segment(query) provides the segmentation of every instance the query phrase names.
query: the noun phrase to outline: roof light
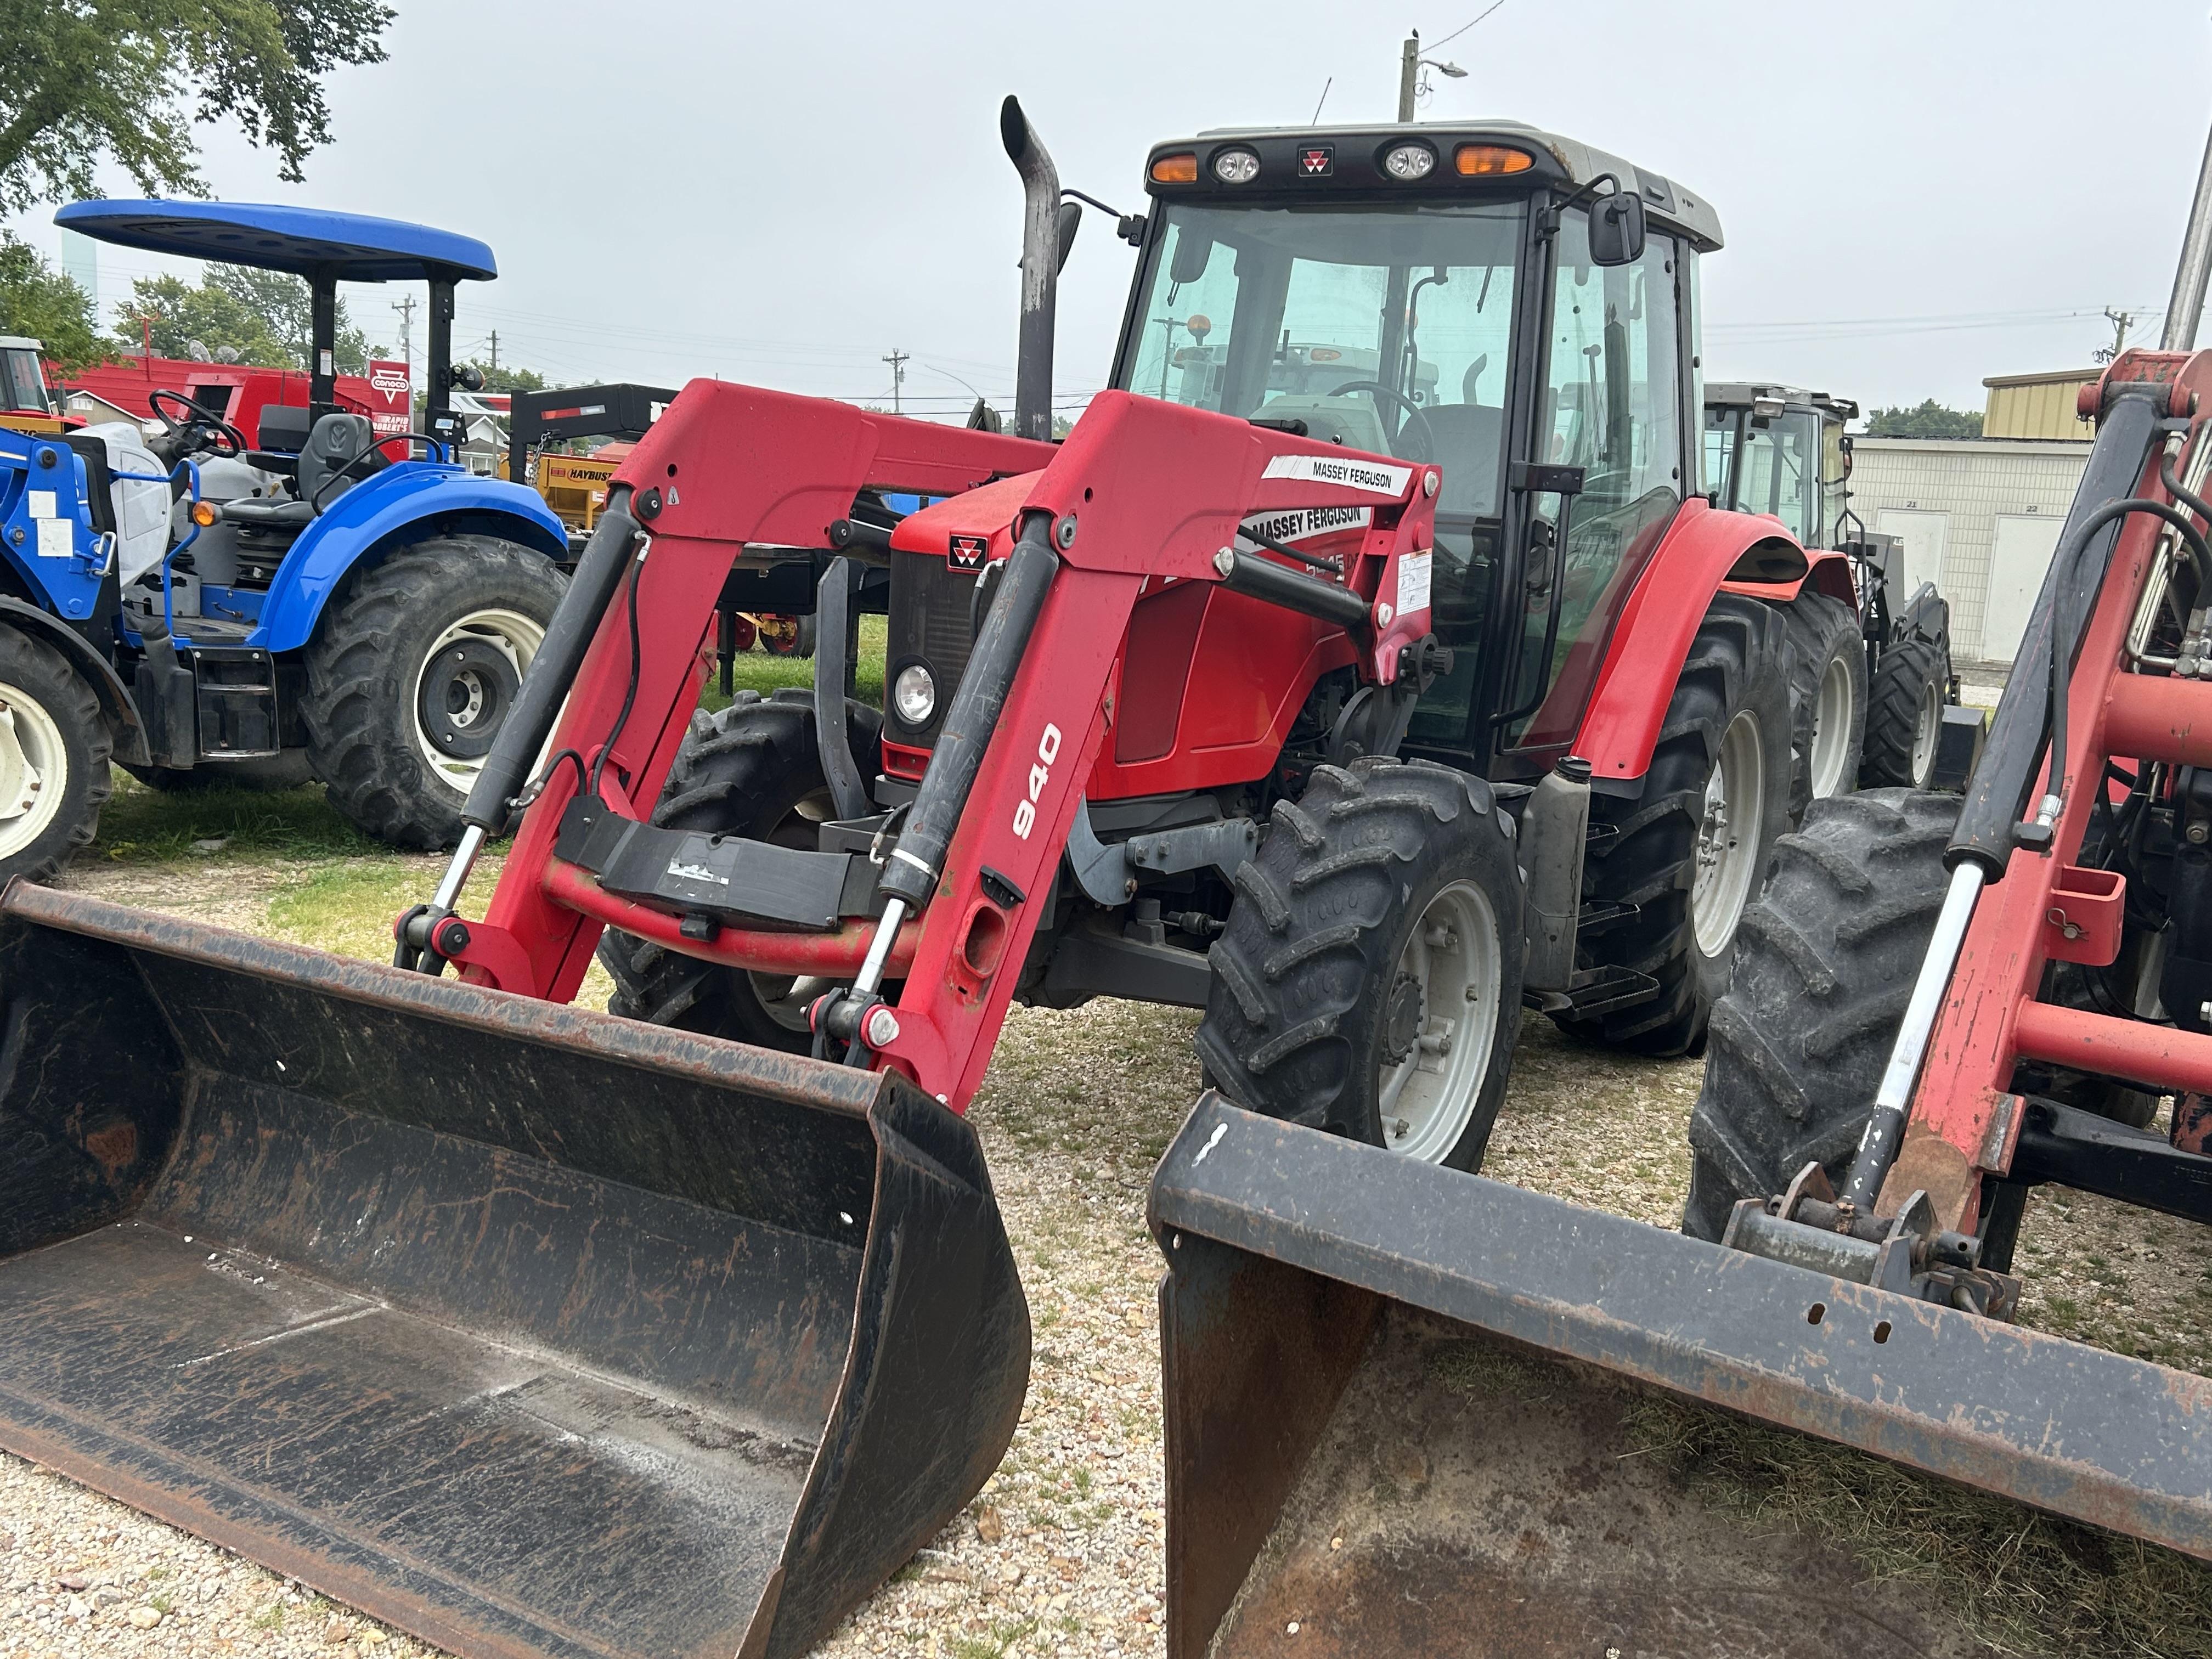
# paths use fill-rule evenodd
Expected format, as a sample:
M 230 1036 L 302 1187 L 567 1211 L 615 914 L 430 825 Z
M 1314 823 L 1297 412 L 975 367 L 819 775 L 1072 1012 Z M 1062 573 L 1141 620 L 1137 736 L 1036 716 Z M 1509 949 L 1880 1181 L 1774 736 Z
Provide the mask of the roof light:
M 1152 181 L 1165 184 L 1194 183 L 1197 177 L 1197 158 L 1194 153 L 1185 152 L 1160 156 L 1151 165 L 1150 174 Z
M 1523 150 L 1506 146 L 1482 144 L 1462 144 L 1455 151 L 1455 168 L 1462 176 L 1488 176 L 1517 173 L 1529 169 L 1534 165 L 1534 157 Z
M 1212 159 L 1212 170 L 1218 179 L 1225 184 L 1240 185 L 1250 182 L 1257 177 L 1260 171 L 1260 159 L 1255 151 L 1240 148 L 1231 148 L 1218 152 Z
M 1383 159 L 1383 169 L 1391 178 L 1406 182 L 1416 181 L 1427 176 L 1434 170 L 1437 158 L 1434 152 L 1425 143 L 1411 142 L 1396 145 L 1388 151 Z

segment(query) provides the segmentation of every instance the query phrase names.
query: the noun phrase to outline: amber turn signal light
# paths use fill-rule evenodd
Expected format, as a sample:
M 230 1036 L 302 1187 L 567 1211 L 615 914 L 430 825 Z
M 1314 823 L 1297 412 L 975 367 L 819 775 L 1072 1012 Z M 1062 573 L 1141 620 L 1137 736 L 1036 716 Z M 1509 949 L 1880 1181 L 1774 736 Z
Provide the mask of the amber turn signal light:
M 200 500 L 193 504 L 191 510 L 191 516 L 194 524 L 204 528 L 214 526 L 220 520 L 220 509 L 215 502 Z
M 1152 163 L 1149 174 L 1154 182 L 1167 184 L 1194 183 L 1198 176 L 1198 163 L 1195 153 L 1187 152 L 1162 156 Z
M 1457 172 L 1463 176 L 1483 176 L 1516 173 L 1528 170 L 1534 166 L 1534 157 L 1524 151 L 1507 146 L 1467 144 L 1457 148 L 1455 159 Z

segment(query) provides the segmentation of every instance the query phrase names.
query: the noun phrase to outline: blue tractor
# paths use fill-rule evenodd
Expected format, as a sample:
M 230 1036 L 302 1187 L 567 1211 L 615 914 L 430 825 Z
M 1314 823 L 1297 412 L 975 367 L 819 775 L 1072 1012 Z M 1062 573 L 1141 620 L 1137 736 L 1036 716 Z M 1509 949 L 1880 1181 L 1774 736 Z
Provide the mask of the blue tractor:
M 0 430 L 0 876 L 49 873 L 94 834 L 112 760 L 157 787 L 313 774 L 347 817 L 386 842 L 436 848 L 459 839 L 462 805 L 565 587 L 563 526 L 530 489 L 472 474 L 450 459 L 461 431 L 448 392 L 481 380 L 450 361 L 455 284 L 496 276 L 491 250 L 476 240 L 404 222 L 283 206 L 151 201 L 87 201 L 60 210 L 61 225 L 123 246 L 295 273 L 312 295 L 313 353 L 306 407 L 267 404 L 251 438 L 183 392 L 155 392 L 155 436 L 121 421 L 46 436 Z M 378 434 L 368 418 L 337 406 L 333 357 L 337 283 L 417 280 L 429 285 L 427 409 L 417 431 Z

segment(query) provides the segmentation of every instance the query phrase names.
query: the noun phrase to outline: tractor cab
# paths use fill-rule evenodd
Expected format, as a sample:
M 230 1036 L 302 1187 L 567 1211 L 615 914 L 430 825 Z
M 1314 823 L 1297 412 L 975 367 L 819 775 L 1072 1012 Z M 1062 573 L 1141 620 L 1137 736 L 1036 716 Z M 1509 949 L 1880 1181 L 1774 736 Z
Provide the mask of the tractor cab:
M 64 426 L 44 378 L 41 359 L 44 348 L 40 341 L 28 337 L 0 335 L 0 425 L 18 431 L 50 435 L 61 432 Z
M 1614 615 L 1684 501 L 1698 493 L 1696 258 L 1722 244 L 1716 213 L 1676 184 L 1567 139 L 1511 123 L 1217 131 L 1153 148 L 1146 175 L 1154 205 L 1112 380 L 1118 388 L 1232 415 L 1370 453 L 1442 466 L 1431 605 L 1435 635 L 1454 658 L 1414 710 L 1406 747 L 1483 771 L 1516 776 L 1548 766 L 1572 736 Z M 1357 526 L 1318 514 L 1273 538 L 1322 554 Z
M 1850 447 L 1844 423 L 1859 416 L 1857 403 L 1823 392 L 1778 385 L 1713 382 L 1704 388 L 1703 475 L 1714 505 L 1723 509 L 1775 515 L 1808 548 L 1841 546 Z

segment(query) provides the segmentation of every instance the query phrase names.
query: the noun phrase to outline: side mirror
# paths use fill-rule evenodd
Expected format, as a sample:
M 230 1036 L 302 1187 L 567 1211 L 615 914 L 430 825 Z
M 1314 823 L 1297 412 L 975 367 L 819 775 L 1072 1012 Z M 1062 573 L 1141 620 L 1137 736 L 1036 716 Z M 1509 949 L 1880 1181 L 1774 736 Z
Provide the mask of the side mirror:
M 1171 257 L 1169 273 L 1171 283 L 1180 285 L 1199 281 L 1204 275 L 1212 253 L 1213 241 L 1210 236 L 1192 234 L 1186 227 L 1178 233 L 1175 250 Z
M 1057 230 L 1057 270 L 1064 270 L 1082 219 L 1081 204 L 1073 201 L 1062 201 L 1058 210 Z
M 1613 193 L 1595 198 L 1591 205 L 1589 224 L 1589 238 L 1592 263 L 1603 268 L 1628 264 L 1641 258 L 1647 240 L 1644 204 L 1638 194 L 1618 188 Z

